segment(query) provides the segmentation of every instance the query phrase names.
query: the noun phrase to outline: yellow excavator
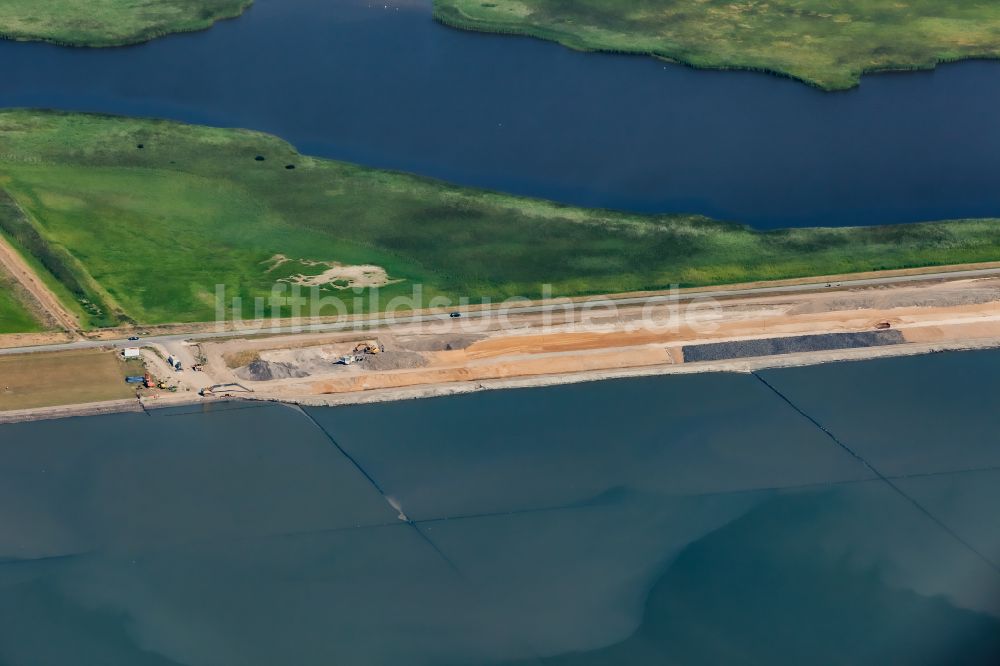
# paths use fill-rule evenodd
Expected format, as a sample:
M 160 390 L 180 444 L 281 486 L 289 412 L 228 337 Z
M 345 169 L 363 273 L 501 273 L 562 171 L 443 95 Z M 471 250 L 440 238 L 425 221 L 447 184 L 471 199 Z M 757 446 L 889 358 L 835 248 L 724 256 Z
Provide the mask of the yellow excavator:
M 378 354 L 385 351 L 384 345 L 380 344 L 378 340 L 369 340 L 359 343 L 354 349 L 354 353 L 374 354 Z

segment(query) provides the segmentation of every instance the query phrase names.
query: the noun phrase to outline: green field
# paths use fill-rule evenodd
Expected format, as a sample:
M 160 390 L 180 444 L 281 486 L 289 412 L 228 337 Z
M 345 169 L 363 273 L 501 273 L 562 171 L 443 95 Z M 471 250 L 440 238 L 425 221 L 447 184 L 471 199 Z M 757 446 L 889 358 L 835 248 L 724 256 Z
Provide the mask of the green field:
M 0 334 L 36 332 L 45 329 L 25 304 L 25 299 L 20 293 L 19 287 L 10 276 L 6 274 L 0 268 Z
M 579 208 L 454 186 L 432 180 L 299 155 L 290 145 L 272 136 L 246 131 L 208 128 L 160 121 L 50 112 L 0 111 L 0 191 L 12 197 L 27 216 L 0 215 L 0 230 L 32 258 L 49 282 L 93 326 L 214 320 L 215 284 L 226 284 L 229 295 L 240 294 L 249 315 L 252 296 L 267 296 L 275 281 L 297 274 L 314 275 L 327 269 L 318 262 L 381 266 L 393 283 L 380 289 L 384 301 L 422 283 L 425 297 L 540 297 L 543 283 L 552 283 L 555 295 L 577 295 L 725 283 L 930 265 L 1000 260 L 1000 220 L 977 220 L 879 227 L 795 229 L 766 232 L 688 215 L 645 216 Z M 323 292 L 353 299 L 355 292 L 326 285 Z M 280 253 L 290 259 L 281 265 L 270 259 Z
M 649 54 L 698 67 L 750 69 L 781 73 L 829 90 L 853 88 L 865 72 L 932 68 L 939 62 L 978 57 L 1000 57 L 1000 3 L 983 0 L 747 0 L 467 0 L 435 0 L 435 18 L 451 26 L 474 30 L 528 35 L 559 42 L 571 48 Z
M 1 0 L 0 5 L 0 38 L 30 41 L 39 40 L 74 46 L 115 46 L 138 43 L 171 33 L 206 29 L 217 20 L 239 16 L 254 0 Z

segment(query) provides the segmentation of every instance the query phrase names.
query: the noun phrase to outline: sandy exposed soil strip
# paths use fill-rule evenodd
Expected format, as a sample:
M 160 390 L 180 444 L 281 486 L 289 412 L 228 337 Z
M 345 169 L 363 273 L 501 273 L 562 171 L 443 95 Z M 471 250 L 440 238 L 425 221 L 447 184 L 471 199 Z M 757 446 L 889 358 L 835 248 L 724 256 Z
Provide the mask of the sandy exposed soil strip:
M 1000 348 L 1000 337 L 987 339 L 929 344 L 903 344 L 872 348 L 850 349 L 692 364 L 674 363 L 623 368 L 576 371 L 554 374 L 530 375 L 478 380 L 450 380 L 440 383 L 313 395 L 276 396 L 264 394 L 256 394 L 249 399 L 291 403 L 310 406 L 334 406 L 375 403 L 458 395 L 490 390 L 546 387 L 598 381 L 667 375 L 724 372 L 746 373 L 758 370 L 919 355 L 945 351 L 962 351 Z
M 199 339 L 196 354 L 183 339 L 163 339 L 163 354 L 185 357 L 183 374 L 150 365 L 151 371 L 184 383 L 186 393 L 150 395 L 148 405 L 197 400 L 197 387 L 244 381 L 249 391 L 239 398 L 309 404 L 344 404 L 443 395 L 489 389 L 548 385 L 634 376 L 716 371 L 743 372 L 756 369 L 933 352 L 938 350 L 1000 347 L 1000 276 L 965 274 L 926 280 L 843 284 L 820 289 L 727 295 L 706 309 L 703 303 L 680 304 L 657 301 L 658 311 L 649 311 L 645 302 L 621 302 L 611 311 L 595 311 L 586 307 L 562 309 L 556 313 L 524 308 L 506 318 L 478 320 L 471 316 L 427 320 L 419 318 L 359 331 L 337 330 L 290 335 L 250 336 L 231 335 Z M 692 344 L 752 351 L 753 357 L 706 360 L 686 357 Z M 893 344 L 844 349 L 828 340 L 878 340 L 891 335 Z M 377 340 L 380 352 L 357 351 L 363 340 Z M 266 372 L 246 373 L 253 362 Z M 223 397 L 214 393 L 200 400 L 213 402 Z M 199 371 L 190 369 L 198 357 Z
M 788 294 L 757 295 L 720 301 L 716 310 L 689 309 L 675 326 L 663 331 L 639 327 L 640 307 L 623 307 L 605 318 L 580 328 L 579 311 L 547 324 L 545 314 L 527 313 L 512 318 L 510 326 L 497 326 L 473 336 L 462 333 L 460 321 L 450 330 L 421 331 L 419 324 L 401 330 L 369 332 L 365 336 L 378 336 L 387 350 L 378 358 L 389 362 L 399 356 L 421 355 L 421 364 L 386 364 L 365 357 L 348 366 L 334 363 L 340 354 L 349 354 L 355 341 L 349 333 L 312 336 L 312 347 L 297 345 L 289 338 L 235 339 L 205 345 L 209 359 L 208 375 L 218 373 L 221 380 L 235 371 L 211 360 L 235 352 L 254 351 L 260 358 L 292 371 L 272 380 L 251 382 L 256 398 L 298 401 L 327 401 L 331 404 L 429 395 L 513 385 L 538 385 L 634 375 L 708 371 L 744 371 L 748 368 L 824 362 L 848 358 L 872 358 L 947 349 L 994 346 L 1000 338 L 1000 278 L 992 277 Z M 698 345 L 741 351 L 737 360 L 731 352 L 718 358 L 687 358 L 687 351 Z M 886 337 L 895 349 L 872 345 Z
M 72 334 L 61 331 L 50 331 L 39 333 L 21 333 L 0 335 L 0 350 L 7 349 L 12 349 L 29 348 L 41 346 L 66 344 L 71 342 L 75 339 Z

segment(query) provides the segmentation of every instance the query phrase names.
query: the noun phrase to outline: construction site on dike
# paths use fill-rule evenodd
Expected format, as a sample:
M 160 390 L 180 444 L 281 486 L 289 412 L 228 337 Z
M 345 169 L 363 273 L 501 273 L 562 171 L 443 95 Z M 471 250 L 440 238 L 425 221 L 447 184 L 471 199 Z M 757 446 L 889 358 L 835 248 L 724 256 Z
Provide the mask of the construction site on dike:
M 762 368 L 1000 346 L 1000 265 L 986 265 L 889 272 L 589 299 L 520 303 L 505 310 L 477 307 L 401 313 L 391 322 L 378 315 L 350 317 L 343 321 L 277 322 L 258 330 L 214 330 L 209 324 L 68 332 L 54 342 L 52 333 L 41 334 L 33 347 L 29 335 L 0 337 L 0 423 L 233 400 L 274 401 L 307 405 L 332 405 L 417 398 L 493 389 L 537 386 L 633 376 L 698 372 L 747 372 Z

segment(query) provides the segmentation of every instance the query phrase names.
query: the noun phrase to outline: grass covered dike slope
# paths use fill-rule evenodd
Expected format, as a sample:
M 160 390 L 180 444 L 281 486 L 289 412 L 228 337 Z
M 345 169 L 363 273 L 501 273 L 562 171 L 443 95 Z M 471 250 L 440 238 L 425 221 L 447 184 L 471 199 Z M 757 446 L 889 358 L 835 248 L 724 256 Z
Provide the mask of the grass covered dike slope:
M 690 215 L 647 216 L 581 208 L 459 187 L 419 177 L 302 156 L 279 138 L 255 132 L 185 125 L 172 122 L 53 112 L 0 111 L 0 187 L 25 215 L 0 218 L 0 231 L 35 262 L 44 279 L 94 327 L 128 322 L 155 323 L 213 321 L 215 284 L 226 284 L 229 296 L 267 296 L 275 281 L 322 274 L 333 266 L 373 266 L 385 271 L 388 283 L 381 288 L 382 304 L 395 295 L 410 294 L 415 282 L 423 285 L 425 297 L 540 297 L 543 283 L 552 283 L 555 296 L 692 286 L 1000 259 L 1000 220 L 978 220 L 879 227 L 794 229 L 764 232 Z M 324 293 L 353 299 L 355 283 L 342 279 L 323 286 Z
M 0 37 L 22 41 L 45 41 L 71 46 L 104 47 L 139 43 L 172 33 L 206 29 L 219 20 L 238 16 L 252 4 L 253 0 L 1 0 L 0 5 Z
M 19 292 L 19 288 L 11 276 L 7 275 L 0 268 L 0 335 L 18 333 L 40 332 L 44 329 L 37 317 L 33 314 L 25 303 L 25 299 Z
M 648 54 L 702 68 L 751 69 L 783 74 L 828 90 L 846 89 L 857 85 L 863 72 L 933 68 L 937 63 L 967 58 L 1000 56 L 1000 3 L 983 0 L 740 0 L 435 0 L 435 17 L 445 24 L 472 30 L 529 35 L 555 41 L 576 49 Z

